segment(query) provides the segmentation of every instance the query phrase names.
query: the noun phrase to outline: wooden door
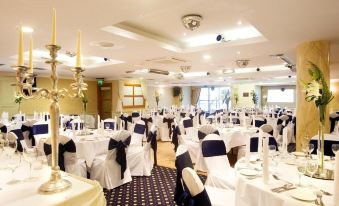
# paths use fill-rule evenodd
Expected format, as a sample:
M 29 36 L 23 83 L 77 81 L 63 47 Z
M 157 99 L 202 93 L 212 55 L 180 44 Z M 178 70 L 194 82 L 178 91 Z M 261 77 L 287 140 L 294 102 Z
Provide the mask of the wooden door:
M 112 118 L 112 84 L 110 83 L 105 83 L 100 87 L 98 87 L 98 108 L 99 114 L 102 120 L 103 119 Z

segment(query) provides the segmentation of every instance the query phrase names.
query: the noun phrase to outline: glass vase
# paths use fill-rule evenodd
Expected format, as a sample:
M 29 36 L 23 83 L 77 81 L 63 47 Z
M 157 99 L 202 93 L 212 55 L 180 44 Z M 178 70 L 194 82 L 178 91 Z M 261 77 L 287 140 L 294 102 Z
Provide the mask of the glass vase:
M 324 168 L 324 142 L 325 118 L 326 106 L 319 106 L 319 117 L 320 115 L 319 122 L 318 140 L 318 145 L 317 152 L 319 163 L 319 173 L 320 175 L 323 174 Z

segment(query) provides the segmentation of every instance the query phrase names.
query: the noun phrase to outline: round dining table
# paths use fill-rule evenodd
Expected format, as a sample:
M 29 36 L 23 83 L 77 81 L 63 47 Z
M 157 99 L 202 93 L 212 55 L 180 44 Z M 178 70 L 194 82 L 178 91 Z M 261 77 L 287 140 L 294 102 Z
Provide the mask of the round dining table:
M 326 180 L 311 178 L 304 175 L 301 176 L 301 186 L 299 186 L 299 178 L 296 163 L 304 160 L 297 160 L 297 157 L 290 155 L 280 159 L 277 164 L 272 164 L 273 161 L 270 158 L 271 164 L 268 184 L 264 184 L 262 173 L 261 161 L 258 161 L 257 158 L 250 158 L 254 161 L 247 166 L 244 158 L 240 159 L 235 165 L 236 177 L 236 185 L 235 189 L 236 193 L 236 206 L 290 206 L 315 205 L 315 200 L 307 201 L 306 200 L 310 195 L 314 197 L 317 192 L 322 194 L 322 200 L 325 206 L 334 206 L 334 201 L 333 197 L 334 191 L 334 180 Z M 272 191 L 276 188 L 286 185 L 288 183 L 292 183 L 293 185 L 289 187 L 289 190 L 276 192 Z M 334 160 L 330 160 L 326 162 L 328 167 L 334 167 Z M 324 195 L 324 191 L 331 194 Z

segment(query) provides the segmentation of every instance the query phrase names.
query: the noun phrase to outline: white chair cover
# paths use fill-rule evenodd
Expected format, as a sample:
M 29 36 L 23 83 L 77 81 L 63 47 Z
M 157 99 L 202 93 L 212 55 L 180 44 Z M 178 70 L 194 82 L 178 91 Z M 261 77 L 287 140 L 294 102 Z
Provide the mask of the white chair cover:
M 104 122 L 104 128 L 102 129 L 106 129 L 106 126 L 109 125 L 109 129 L 114 130 L 116 130 L 117 124 L 116 120 L 111 118 L 107 118 L 109 119 L 106 119 L 102 122 Z
M 142 146 L 142 142 L 144 138 L 145 134 L 146 128 L 145 122 L 141 120 L 138 120 L 135 124 L 133 131 L 132 137 L 131 140 L 131 144 L 129 145 L 133 146 L 135 145 L 138 146 Z
M 215 206 L 235 205 L 235 195 L 234 191 L 230 190 L 207 186 L 204 187 L 199 177 L 193 169 L 189 168 L 185 168 L 182 173 L 183 179 L 191 195 L 194 202 L 194 205 Z
M 65 172 L 66 172 L 80 176 L 87 178 L 87 167 L 84 159 L 78 159 L 76 153 L 76 148 L 75 144 L 72 139 L 68 137 L 60 135 L 59 138 L 59 144 L 65 147 L 66 147 L 66 149 L 64 153 L 63 153 Z M 51 140 L 49 137 L 44 143 L 45 144 L 44 148 L 44 152 L 46 152 L 46 146 L 50 148 Z M 51 165 L 51 154 L 45 154 L 47 159 L 48 165 Z M 67 145 L 74 151 L 67 150 Z M 61 152 L 60 149 L 59 152 Z
M 129 167 L 129 163 L 127 159 L 126 164 L 126 168 L 122 175 L 121 170 L 121 165 L 117 162 L 116 157 L 117 159 L 117 154 L 118 148 L 114 148 L 109 150 L 105 158 L 101 156 L 95 158 L 92 165 L 90 175 L 91 173 L 91 179 L 96 180 L 100 183 L 102 187 L 108 189 L 112 189 L 129 182 L 132 181 L 131 174 Z M 117 133 L 111 138 L 115 141 L 124 143 L 125 147 L 125 152 L 130 144 L 131 133 L 125 130 L 122 130 Z
M 233 168 L 231 168 L 226 152 L 226 147 L 222 139 L 219 135 L 213 134 L 209 134 L 202 142 L 202 152 L 204 160 L 207 170 L 208 176 L 205 184 L 219 188 L 230 189 L 228 188 L 235 189 L 235 172 Z
M 173 129 L 171 128 L 174 123 L 174 118 L 176 117 L 172 114 L 165 114 L 160 124 L 159 129 L 160 137 L 161 141 L 171 141 L 171 135 L 172 135 L 170 131 Z

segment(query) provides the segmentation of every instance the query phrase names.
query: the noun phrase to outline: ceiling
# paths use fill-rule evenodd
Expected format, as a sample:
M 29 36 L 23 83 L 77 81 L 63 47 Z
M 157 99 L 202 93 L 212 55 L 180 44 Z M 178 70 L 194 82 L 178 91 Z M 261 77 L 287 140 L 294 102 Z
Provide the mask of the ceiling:
M 339 1 L 335 0 L 320 1 L 316 0 L 288 0 L 282 1 L 262 0 L 258 1 L 246 0 L 173 0 L 169 1 L 161 0 L 105 0 L 84 2 L 79 0 L 68 1 L 64 0 L 35 0 L 33 5 L 32 1 L 19 0 L 2 0 L 1 5 L 3 9 L 0 20 L 2 28 L 0 43 L 0 65 L 0 71 L 11 71 L 10 66 L 15 64 L 17 49 L 17 27 L 20 23 L 25 26 L 31 26 L 34 30 L 33 34 L 35 51 L 34 65 L 47 70 L 36 70 L 37 75 L 48 75 L 48 67 L 44 62 L 42 51 L 47 51 L 43 48 L 50 40 L 52 7 L 57 9 L 57 43 L 62 46 L 60 56 L 66 56 L 65 64 L 59 67 L 59 73 L 63 76 L 71 76 L 69 69 L 74 58 L 65 55 L 66 51 L 75 52 L 75 47 L 77 30 L 82 30 L 82 51 L 86 68 L 85 77 L 90 78 L 120 79 L 139 78 L 144 80 L 151 85 L 227 85 L 233 83 L 254 82 L 258 84 L 295 84 L 295 74 L 285 67 L 281 60 L 269 56 L 273 54 L 284 53 L 292 62 L 296 62 L 296 48 L 299 43 L 314 40 L 331 40 L 331 54 L 330 59 L 332 79 L 339 79 L 339 20 L 338 15 Z M 248 28 L 252 28 L 258 32 L 257 36 L 220 43 L 215 40 L 217 35 Z M 187 30 L 181 22 L 181 17 L 187 14 L 200 14 L 203 18 L 200 28 L 193 31 Z M 203 77 L 187 77 L 178 79 L 178 75 L 181 71 L 179 66 L 191 66 L 190 72 L 209 72 L 209 76 Z M 146 73 L 125 73 L 128 71 L 147 68 L 167 70 L 172 74 L 167 76 L 163 75 Z M 240 69 L 234 62 L 239 59 L 250 59 L 248 70 Z M 25 52 L 28 48 L 30 34 L 25 34 Z M 222 73 L 222 69 L 233 69 L 238 72 L 227 74 Z M 167 60 L 173 58 L 181 60 L 175 63 Z M 110 61 L 104 61 L 105 57 Z M 255 71 L 259 67 L 261 71 Z

